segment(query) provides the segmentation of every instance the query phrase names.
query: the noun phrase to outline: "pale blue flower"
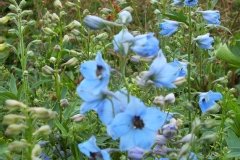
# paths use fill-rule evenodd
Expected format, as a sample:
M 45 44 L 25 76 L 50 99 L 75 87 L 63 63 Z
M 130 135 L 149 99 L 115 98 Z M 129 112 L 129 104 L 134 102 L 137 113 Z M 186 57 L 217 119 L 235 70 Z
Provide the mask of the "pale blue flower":
M 157 38 L 155 36 L 154 38 L 154 33 L 149 33 L 147 34 L 139 35 L 134 38 L 134 43 L 132 47 L 131 46 L 132 51 L 141 56 L 143 57 L 156 56 L 159 50 L 159 42 Z
M 205 11 L 197 11 L 201 13 L 202 13 L 204 19 L 208 24 L 219 25 L 221 23 L 220 20 L 220 12 L 217 10 L 207 10 Z
M 118 13 L 119 18 L 119 22 L 123 24 L 128 25 L 131 21 L 132 23 L 132 16 L 130 12 L 125 10 L 122 10 L 122 11 Z
M 129 33 L 127 29 L 122 29 L 118 34 L 114 36 L 114 38 L 112 42 L 114 46 L 114 50 L 115 52 L 119 52 L 125 55 L 127 54 L 130 46 L 133 43 L 134 37 L 131 33 Z
M 182 75 L 183 75 L 183 70 L 180 69 L 179 66 L 174 63 L 166 63 L 166 59 L 159 56 L 152 62 L 152 63 L 150 67 L 149 72 L 151 73 L 151 77 L 150 78 L 154 83 L 157 87 L 161 87 L 174 88 L 176 87 L 174 83 L 175 80 Z
M 193 7 L 197 5 L 198 4 L 198 0 L 185 0 L 184 3 L 186 6 Z
M 179 6 L 180 7 L 184 5 L 184 4 L 183 0 L 173 0 L 173 3 L 172 4 L 176 6 Z
M 179 25 L 179 22 L 170 20 L 164 20 L 164 22 L 160 23 L 160 29 L 161 31 L 159 33 L 164 36 L 170 36 L 175 33 L 178 29 Z
M 128 151 L 128 158 L 135 160 L 140 160 L 144 157 L 145 151 L 145 150 L 138 147 L 135 147 L 129 150 Z
M 208 32 L 207 34 L 198 36 L 198 37 L 194 39 L 197 43 L 200 48 L 205 49 L 211 49 L 214 47 L 212 45 L 214 41 L 213 37 L 210 37 L 210 35 Z
M 157 131 L 164 123 L 166 119 L 167 115 L 167 114 L 160 111 L 159 109 L 155 108 L 147 108 L 140 100 L 136 98 L 132 98 L 126 107 L 125 111 L 116 115 L 116 116 L 112 122 L 108 127 L 108 134 L 114 139 L 120 138 L 120 149 L 124 151 L 127 150 L 137 147 L 147 150 L 151 148 L 154 143 L 157 132 Z
M 107 150 L 102 150 L 97 146 L 96 141 L 96 139 L 93 135 L 90 139 L 82 143 L 78 144 L 78 147 L 81 152 L 89 158 L 92 159 L 111 160 L 109 159 L 111 159 L 109 154 Z
M 175 67 L 177 67 L 179 72 L 178 73 L 178 77 L 185 77 L 187 74 L 187 63 L 178 61 L 179 60 L 173 60 L 175 61 L 168 63 L 171 65 Z
M 211 90 L 208 92 L 204 92 L 200 93 L 199 101 L 199 105 L 201 110 L 203 113 L 207 111 L 213 107 L 216 103 L 216 101 L 217 101 L 221 99 L 222 99 L 222 94 L 218 92 L 212 92 Z

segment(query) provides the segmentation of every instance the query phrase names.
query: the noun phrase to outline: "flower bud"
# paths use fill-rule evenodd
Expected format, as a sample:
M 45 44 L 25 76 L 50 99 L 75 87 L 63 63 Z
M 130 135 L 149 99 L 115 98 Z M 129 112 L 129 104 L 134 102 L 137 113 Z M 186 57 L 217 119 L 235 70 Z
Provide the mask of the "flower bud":
M 66 6 L 71 7 L 75 7 L 76 5 L 77 4 L 67 1 L 65 4 Z
M 54 71 L 50 66 L 46 65 L 43 67 L 42 68 L 42 72 L 48 75 L 53 75 L 54 73 Z
M 197 137 L 193 134 L 188 134 L 182 138 L 179 142 L 182 143 L 186 143 L 195 141 Z
M 20 153 L 21 151 L 27 148 L 30 144 L 27 143 L 26 140 L 21 139 L 23 140 L 19 141 L 15 141 L 11 142 L 8 146 L 8 150 L 12 152 Z
M 121 11 L 119 14 L 118 12 L 119 19 L 119 23 L 125 24 L 126 25 L 130 23 L 131 21 L 132 23 L 132 17 L 131 13 L 125 10 Z
M 174 103 L 175 101 L 175 95 L 173 93 L 169 93 L 171 94 L 166 95 L 164 99 L 166 103 Z
M 2 124 L 6 125 L 15 124 L 21 122 L 25 119 L 27 118 L 24 116 L 19 115 L 15 114 L 7 114 L 9 115 L 5 115 L 3 118 Z
M 215 126 L 219 126 L 220 125 L 220 121 L 219 121 L 212 119 L 206 119 L 203 124 L 204 124 L 204 127 L 209 128 L 209 129 L 215 127 Z
M 81 114 L 77 114 L 71 117 L 71 118 L 74 122 L 78 122 L 82 121 L 82 120 L 85 116 Z
M 30 57 L 34 56 L 34 52 L 32 50 L 28 50 L 30 51 L 27 51 L 27 55 Z
M 50 129 L 49 125 L 46 125 L 42 126 L 33 133 L 33 136 L 46 136 L 50 134 L 51 133 L 51 129 Z
M 55 45 L 53 49 L 55 50 L 53 51 L 60 52 L 61 51 L 61 47 L 59 45 Z
M 78 64 L 78 59 L 74 57 L 70 59 L 66 62 L 61 65 L 61 66 L 65 66 L 69 67 L 74 66 Z
M 60 13 L 60 17 L 62 17 L 68 14 L 64 11 L 61 11 Z
M 33 11 L 31 10 L 23 10 L 25 11 L 21 12 L 21 15 L 22 17 L 32 15 L 33 13 Z
M 71 33 L 75 36 L 79 36 L 80 34 L 79 30 L 75 29 L 71 30 Z
M 63 43 L 68 43 L 70 41 L 70 37 L 68 35 L 64 35 L 63 39 Z
M 165 136 L 161 135 L 157 135 L 156 138 L 156 143 L 159 145 L 165 145 L 167 140 Z
M 70 104 L 69 103 L 67 99 L 61 99 L 60 102 L 60 106 L 62 107 L 66 107 Z
M 97 16 L 89 15 L 87 15 L 84 19 L 83 21 L 85 25 L 91 29 L 96 30 L 104 28 L 106 26 L 105 23 L 107 21 Z
M 65 28 L 68 29 L 72 30 L 72 29 L 81 27 L 82 26 L 80 22 L 76 20 L 73 21 L 66 26 Z
M 153 149 L 153 153 L 155 154 L 164 156 L 165 155 L 169 152 L 173 150 L 172 149 L 167 147 L 164 145 L 156 145 Z
M 128 158 L 129 158 L 133 159 L 138 160 L 142 159 L 145 153 L 144 149 L 137 147 L 135 147 L 129 150 L 128 151 Z
M 53 5 L 54 5 L 55 8 L 60 9 L 62 8 L 62 4 L 60 0 L 55 0 Z
M 190 149 L 190 145 L 191 144 L 187 143 L 183 145 L 179 152 L 179 157 L 181 157 L 186 154 L 189 150 Z
M 164 125 L 162 129 L 162 132 L 163 136 L 164 136 L 169 139 L 173 137 L 177 132 L 177 128 L 176 124 L 170 123 L 165 125 Z
M 39 144 L 36 144 L 32 150 L 31 156 L 32 160 L 40 160 L 40 158 L 38 158 L 42 151 L 42 150 Z
M 54 12 L 51 16 L 52 20 L 57 22 L 61 21 L 60 20 L 59 16 L 55 13 Z
M 160 95 L 160 96 L 155 97 L 153 102 L 154 104 L 163 105 L 165 104 L 165 100 L 164 96 Z
M 202 143 L 207 143 L 205 142 L 210 143 L 212 143 L 216 141 L 217 139 L 217 133 L 207 133 L 203 134 L 203 135 L 200 139 L 201 142 L 202 140 Z
M 1 17 L 0 20 L 0 24 L 6 24 L 10 19 L 10 17 L 8 16 L 3 16 L 5 17 Z
M 100 40 L 100 41 L 104 40 L 108 38 L 108 33 L 104 32 L 102 33 L 101 33 L 95 37 L 95 40 Z
M 27 106 L 21 102 L 20 102 L 16 100 L 9 99 L 5 101 L 6 108 L 7 106 L 9 109 L 14 108 L 12 109 L 19 108 L 26 108 Z
M 47 35 L 57 35 L 53 30 L 47 27 L 43 28 L 42 27 L 43 32 Z
M 27 126 L 23 124 L 12 124 L 8 126 L 5 132 L 6 135 L 11 135 L 15 136 L 19 134 L 25 129 L 27 128 Z
M 32 107 L 27 110 L 32 113 L 34 118 L 46 120 L 48 119 L 52 119 L 55 118 L 55 117 L 57 113 L 49 109 L 48 109 L 41 107 Z
M 49 61 L 54 64 L 56 62 L 56 58 L 54 57 L 50 57 Z
M 192 123 L 192 127 L 193 133 L 197 132 L 200 128 L 201 126 L 201 122 L 199 118 L 197 116 L 194 121 Z

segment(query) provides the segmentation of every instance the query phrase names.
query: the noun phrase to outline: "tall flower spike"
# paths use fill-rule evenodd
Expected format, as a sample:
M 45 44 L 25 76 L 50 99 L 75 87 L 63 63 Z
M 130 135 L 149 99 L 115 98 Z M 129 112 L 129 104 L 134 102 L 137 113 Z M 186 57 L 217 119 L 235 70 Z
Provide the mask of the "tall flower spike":
M 154 144 L 155 138 L 157 134 L 157 130 L 163 125 L 167 117 L 167 114 L 162 112 L 156 108 L 146 108 L 146 106 L 139 99 L 135 98 L 133 98 L 128 104 L 125 111 L 116 115 L 116 116 L 112 122 L 108 127 L 108 134 L 114 139 L 120 138 L 120 149 L 124 151 L 127 150 L 137 147 L 147 150 L 149 150 L 152 146 Z
M 115 52 L 119 52 L 123 54 L 123 55 L 127 55 L 129 50 L 130 45 L 133 43 L 134 38 L 132 34 L 127 31 L 129 30 L 125 29 L 122 29 L 119 33 L 115 35 L 113 40 L 112 42 L 114 46 L 114 50 Z
M 146 33 L 148 34 L 139 35 L 134 38 L 134 43 L 132 47 L 131 46 L 132 51 L 141 56 L 144 57 L 156 56 L 159 50 L 159 41 L 155 36 L 154 38 L 154 33 Z
M 198 0 L 185 0 L 184 3 L 186 6 L 193 7 L 197 5 L 198 4 Z
M 208 33 L 204 35 L 201 35 L 197 37 L 194 39 L 197 43 L 200 48 L 205 49 L 212 49 L 213 48 L 212 44 L 214 41 L 213 37 L 210 37 L 210 34 Z
M 97 146 L 96 141 L 96 139 L 93 135 L 90 139 L 82 143 L 78 144 L 78 147 L 81 152 L 89 158 L 92 159 L 96 159 L 109 160 L 111 159 L 109 153 L 108 154 L 107 150 L 102 150 Z
M 208 24 L 219 25 L 220 25 L 221 21 L 220 23 L 220 12 L 217 10 L 208 10 L 204 11 L 197 11 L 202 14 L 204 19 Z
M 222 94 L 218 92 L 212 92 L 211 90 L 208 92 L 204 92 L 200 93 L 199 101 L 199 105 L 202 112 L 204 113 L 211 109 L 216 103 L 215 101 L 217 101 L 221 99 L 222 99 Z
M 160 29 L 161 31 L 159 33 L 164 36 L 170 36 L 174 34 L 177 30 L 179 26 L 179 22 L 170 20 L 164 20 L 164 22 L 160 23 Z

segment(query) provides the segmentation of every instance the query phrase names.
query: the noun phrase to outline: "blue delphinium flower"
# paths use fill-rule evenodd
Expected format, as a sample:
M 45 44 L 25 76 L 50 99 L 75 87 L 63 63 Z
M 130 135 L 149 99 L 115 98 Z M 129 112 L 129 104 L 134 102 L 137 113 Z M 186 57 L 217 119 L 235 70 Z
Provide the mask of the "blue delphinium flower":
M 176 32 L 179 26 L 179 22 L 170 20 L 164 20 L 164 22 L 160 23 L 160 29 L 161 31 L 159 33 L 164 36 L 170 36 Z
M 178 65 L 175 64 L 178 62 L 166 63 L 166 60 L 159 56 L 153 61 L 153 62 L 150 67 L 149 72 L 152 73 L 151 78 L 151 79 L 157 87 L 161 87 L 174 88 L 176 87 L 174 83 L 175 80 L 179 77 L 184 74 L 184 70 L 181 70 Z
M 173 0 L 173 1 L 172 5 L 179 6 L 180 7 L 184 5 L 184 4 L 183 0 Z
M 207 10 L 205 11 L 197 11 L 201 13 L 202 13 L 204 19 L 208 24 L 219 25 L 221 23 L 220 20 L 220 12 L 217 10 Z
M 78 147 L 81 152 L 89 158 L 92 159 L 96 159 L 109 160 L 111 159 L 109 154 L 107 150 L 102 150 L 97 146 L 96 141 L 96 139 L 93 135 L 90 139 L 82 143 L 78 144 Z
M 178 61 L 179 60 L 173 60 L 175 61 L 168 63 L 171 65 L 175 67 L 177 67 L 179 72 L 178 73 L 178 77 L 185 77 L 187 74 L 187 63 Z
M 127 150 L 137 147 L 147 150 L 149 150 L 154 143 L 157 132 L 157 131 L 164 123 L 167 116 L 167 114 L 162 112 L 156 108 L 147 108 L 140 100 L 136 98 L 132 98 L 126 107 L 125 111 L 116 115 L 116 116 L 112 122 L 108 127 L 108 134 L 114 139 L 120 138 L 120 149 L 124 151 Z
M 186 6 L 193 7 L 197 5 L 198 4 L 198 0 L 185 0 L 184 3 Z
M 214 41 L 213 37 L 210 37 L 210 35 L 208 32 L 207 34 L 198 36 L 198 37 L 194 39 L 197 43 L 200 48 L 205 49 L 211 49 L 214 47 L 212 45 Z
M 199 101 L 199 105 L 201 110 L 203 113 L 207 111 L 217 103 L 214 101 L 217 101 L 221 99 L 222 99 L 222 94 L 218 92 L 213 92 L 210 90 L 211 91 L 207 92 L 200 93 Z
M 134 37 L 131 33 L 129 33 L 127 29 L 122 29 L 119 33 L 115 35 L 113 40 L 112 42 L 114 46 L 114 50 L 115 52 L 119 52 L 125 55 L 127 54 L 130 46 L 133 43 Z
M 139 35 L 135 37 L 134 38 L 134 43 L 132 47 L 131 46 L 132 51 L 141 56 L 143 57 L 156 56 L 159 50 L 159 42 L 157 38 L 155 36 L 154 38 L 154 33 L 149 33 L 147 34 Z

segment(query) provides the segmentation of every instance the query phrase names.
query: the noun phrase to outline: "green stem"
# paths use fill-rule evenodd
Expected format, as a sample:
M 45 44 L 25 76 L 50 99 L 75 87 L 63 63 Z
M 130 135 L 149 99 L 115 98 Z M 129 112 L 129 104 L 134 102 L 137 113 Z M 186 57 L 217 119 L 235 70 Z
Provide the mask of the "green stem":
M 188 51 L 188 75 L 187 79 L 188 83 L 188 101 L 190 104 L 191 100 L 191 60 L 192 44 L 192 26 L 191 13 L 191 9 L 189 6 L 188 10 L 189 26 L 189 42 L 187 51 Z M 189 109 L 189 121 L 191 127 L 191 112 Z M 189 129 L 191 129 L 190 127 Z

